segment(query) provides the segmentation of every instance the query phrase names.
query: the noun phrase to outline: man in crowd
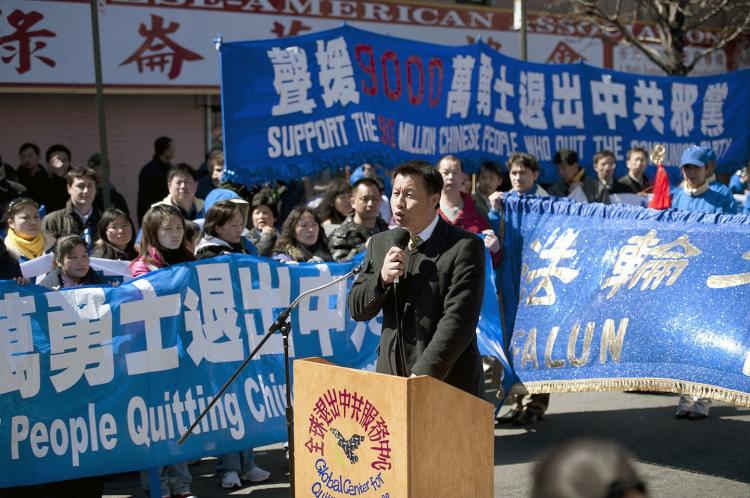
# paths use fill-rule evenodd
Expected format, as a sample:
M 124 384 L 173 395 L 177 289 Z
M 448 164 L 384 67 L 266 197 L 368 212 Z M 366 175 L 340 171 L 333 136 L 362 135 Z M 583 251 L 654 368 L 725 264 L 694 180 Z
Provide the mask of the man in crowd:
M 636 147 L 629 150 L 626 157 L 626 165 L 629 173 L 621 177 L 617 181 L 617 191 L 625 193 L 639 193 L 644 191 L 651 187 L 651 182 L 643 175 L 648 165 L 647 153 L 643 148 Z
M 355 182 L 351 190 L 352 194 L 352 203 L 354 210 L 332 234 L 329 239 L 329 247 L 331 254 L 335 261 L 340 262 L 348 261 L 366 248 L 366 244 L 370 237 L 388 229 L 388 224 L 378 215 L 381 201 L 380 187 L 375 179 L 364 177 Z
M 551 185 L 548 190 L 551 195 L 559 197 L 570 197 L 577 200 L 588 202 L 594 202 L 609 203 L 609 191 L 601 188 L 598 181 L 586 176 L 585 172 L 578 162 L 578 157 L 575 151 L 566 149 L 562 149 L 555 154 L 554 161 L 557 166 L 560 180 Z
M 27 189 L 21 184 L 11 180 L 8 175 L 9 171 L 13 171 L 11 167 L 2 161 L 2 157 L 0 157 L 0 219 L 4 219 L 2 217 L 5 208 L 9 202 L 25 194 Z
M 680 186 L 672 191 L 671 208 L 687 211 L 696 211 L 712 213 L 734 214 L 739 209 L 730 191 L 725 187 L 721 189 L 713 189 L 707 180 L 706 161 L 706 153 L 703 147 L 693 145 L 685 149 L 682 155 L 680 167 L 684 180 Z
M 49 189 L 46 195 L 46 209 L 47 213 L 63 209 L 68 199 L 67 191 L 67 180 L 66 176 L 71 166 L 71 152 L 65 145 L 59 144 L 55 144 L 48 148 L 45 155 L 49 177 Z
M 492 208 L 489 214 L 490 221 L 494 229 L 500 232 L 500 222 L 502 210 L 502 195 L 525 195 L 548 196 L 547 192 L 535 183 L 539 175 L 539 165 L 535 157 L 527 153 L 514 153 L 508 160 L 508 166 L 512 190 L 507 194 L 497 193 L 490 197 Z M 545 393 L 527 396 L 517 395 L 514 399 L 515 406 L 506 413 L 498 418 L 497 422 L 501 424 L 512 424 L 522 426 L 537 423 L 544 415 L 549 405 L 550 395 Z M 501 288 L 500 275 L 498 273 L 496 282 L 497 288 Z M 528 400 L 524 406 L 524 399 Z
M 102 167 L 100 153 L 95 153 L 88 159 L 87 166 L 95 171 L 97 188 L 94 204 L 94 208 L 99 211 L 104 211 L 102 180 Z M 125 199 L 110 182 L 109 186 L 110 204 L 130 216 L 129 210 Z
M 42 219 L 42 228 L 46 236 L 55 241 L 62 236 L 72 234 L 80 236 L 87 242 L 89 249 L 98 238 L 97 224 L 101 213 L 92 207 L 96 191 L 96 174 L 91 168 L 73 168 L 67 174 L 67 190 L 69 199 L 64 208 L 50 213 Z
M 167 181 L 168 193 L 165 198 L 153 204 L 168 204 L 177 207 L 182 213 L 184 218 L 188 220 L 194 220 L 203 216 L 203 207 L 204 201 L 196 197 L 197 185 L 197 175 L 194 169 L 190 166 L 184 163 L 179 163 L 168 170 Z
M 46 204 L 50 181 L 47 171 L 39 164 L 40 154 L 40 149 L 36 144 L 30 143 L 24 143 L 19 149 L 19 154 L 20 164 L 16 171 L 16 176 L 18 183 L 22 184 L 26 189 L 26 195 L 32 198 L 41 205 Z
M 167 175 L 175 154 L 175 147 L 172 139 L 168 137 L 163 136 L 156 139 L 154 146 L 154 154 L 152 160 L 143 167 L 139 175 L 139 186 L 138 195 L 137 212 L 139 223 L 145 213 L 151 205 L 161 200 L 164 196 L 168 194 L 167 183 Z
M 438 213 L 445 221 L 477 235 L 482 234 L 486 235 L 484 241 L 492 256 L 493 266 L 497 267 L 501 258 L 501 249 L 498 237 L 490 227 L 489 222 L 485 215 L 476 209 L 471 194 L 461 191 L 464 176 L 461 161 L 453 155 L 446 155 L 437 163 L 437 169 L 443 180 L 443 186 Z
M 726 192 L 711 188 L 707 178 L 706 160 L 707 156 L 705 148 L 693 145 L 686 148 L 683 152 L 680 166 L 684 180 L 682 184 L 672 192 L 672 207 L 679 210 L 700 212 L 732 214 L 737 212 L 737 205 L 731 193 L 725 186 Z M 708 416 L 711 405 L 711 399 L 685 395 L 681 395 L 675 416 L 679 419 L 688 418 L 692 420 L 702 419 Z
M 370 240 L 363 270 L 353 284 L 348 299 L 352 319 L 365 322 L 383 311 L 382 333 L 376 368 L 377 372 L 403 376 L 429 375 L 481 398 L 483 394 L 483 371 L 476 335 L 476 330 L 484 292 L 485 247 L 477 237 L 447 223 L 437 213 L 443 187 L 442 176 L 430 164 L 423 161 L 410 161 L 400 165 L 394 172 L 391 202 L 394 222 L 409 232 L 411 238 L 406 250 L 395 246 L 394 229 L 373 236 Z
M 606 190 L 607 194 L 628 193 L 631 191 L 614 180 L 615 166 L 615 157 L 614 153 L 608 150 L 603 150 L 594 155 L 593 159 L 594 169 L 596 171 L 600 190 Z M 604 193 L 599 193 L 599 197 L 603 197 Z
M 503 181 L 503 177 L 501 169 L 499 165 L 491 161 L 487 161 L 481 164 L 478 179 L 478 187 L 473 197 L 476 207 L 486 215 L 490 209 L 489 197 L 494 193 L 498 191 L 502 185 Z

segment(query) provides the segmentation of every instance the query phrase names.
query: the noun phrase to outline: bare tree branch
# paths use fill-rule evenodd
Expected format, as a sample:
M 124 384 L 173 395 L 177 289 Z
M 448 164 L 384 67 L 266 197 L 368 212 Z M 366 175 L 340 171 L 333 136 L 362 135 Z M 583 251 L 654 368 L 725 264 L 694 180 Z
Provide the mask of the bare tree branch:
M 692 30 L 699 26 L 701 26 L 720 13 L 729 2 L 731 0 L 723 0 L 714 8 L 698 19 L 692 23 L 688 24 L 685 28 L 686 31 Z

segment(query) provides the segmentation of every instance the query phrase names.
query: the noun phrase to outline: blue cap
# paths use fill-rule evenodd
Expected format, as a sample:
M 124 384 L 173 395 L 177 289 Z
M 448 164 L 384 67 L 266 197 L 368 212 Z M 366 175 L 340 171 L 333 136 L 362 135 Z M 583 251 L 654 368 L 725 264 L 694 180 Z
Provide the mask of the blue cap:
M 704 148 L 696 145 L 691 145 L 684 150 L 681 158 L 680 167 L 687 165 L 692 165 L 700 167 L 705 167 L 705 152 Z
M 701 146 L 701 150 L 702 148 L 704 152 L 703 159 L 704 157 L 704 162 L 708 163 L 711 162 L 716 162 L 717 158 L 717 156 L 713 149 L 709 147 L 703 146 Z
M 211 206 L 217 202 L 224 200 L 233 199 L 237 199 L 241 197 L 235 192 L 233 190 L 217 188 L 210 191 L 206 198 L 204 202 L 204 212 L 208 212 Z

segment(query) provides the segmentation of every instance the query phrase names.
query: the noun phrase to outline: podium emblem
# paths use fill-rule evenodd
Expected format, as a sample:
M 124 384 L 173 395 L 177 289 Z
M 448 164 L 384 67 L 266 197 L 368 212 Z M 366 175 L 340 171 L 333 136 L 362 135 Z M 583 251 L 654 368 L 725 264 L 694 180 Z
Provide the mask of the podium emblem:
M 334 428 L 331 428 L 331 432 L 338 441 L 338 446 L 342 448 L 346 456 L 351 464 L 358 462 L 359 458 L 353 453 L 365 439 L 365 436 L 354 434 L 350 439 L 346 440 L 340 432 Z

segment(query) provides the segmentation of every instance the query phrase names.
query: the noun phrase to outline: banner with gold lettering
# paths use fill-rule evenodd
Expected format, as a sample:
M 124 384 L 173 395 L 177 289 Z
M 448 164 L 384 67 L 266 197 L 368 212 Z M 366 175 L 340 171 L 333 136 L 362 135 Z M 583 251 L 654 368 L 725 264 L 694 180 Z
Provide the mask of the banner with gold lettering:
M 512 196 L 505 199 L 505 260 L 503 264 L 503 298 L 507 324 L 513 335 L 506 341 L 517 378 L 530 393 L 620 390 L 655 390 L 705 396 L 741 406 L 750 406 L 750 302 L 747 297 L 750 286 L 750 217 L 671 211 L 655 211 L 631 206 L 578 203 L 563 199 Z

